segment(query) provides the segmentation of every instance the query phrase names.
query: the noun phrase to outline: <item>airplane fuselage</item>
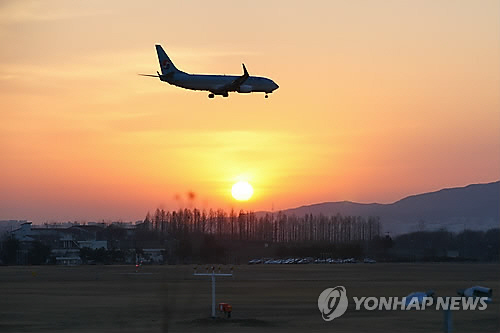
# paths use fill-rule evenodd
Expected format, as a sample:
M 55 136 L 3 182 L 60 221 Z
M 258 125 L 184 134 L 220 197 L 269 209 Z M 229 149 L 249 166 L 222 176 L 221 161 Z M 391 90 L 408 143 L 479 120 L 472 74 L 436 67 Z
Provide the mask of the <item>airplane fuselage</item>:
M 179 71 L 168 76 L 160 76 L 161 80 L 170 84 L 187 89 L 209 91 L 216 94 L 220 94 L 224 92 L 236 91 L 242 93 L 258 92 L 271 93 L 278 87 L 273 81 L 267 78 L 254 76 L 249 77 L 236 89 L 222 89 L 240 76 L 226 75 L 191 74 Z

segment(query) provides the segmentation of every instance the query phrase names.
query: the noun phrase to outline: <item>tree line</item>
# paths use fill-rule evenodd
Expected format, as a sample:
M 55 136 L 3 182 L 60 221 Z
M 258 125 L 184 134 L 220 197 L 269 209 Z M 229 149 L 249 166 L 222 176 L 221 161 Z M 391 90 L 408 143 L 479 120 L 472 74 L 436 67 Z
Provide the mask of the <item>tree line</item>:
M 289 216 L 280 212 L 273 214 L 268 213 L 257 216 L 255 212 L 241 210 L 237 213 L 233 210 L 227 212 L 223 209 L 213 210 L 186 209 L 174 211 L 166 211 L 162 209 L 158 209 L 152 214 L 148 212 L 144 220 L 143 228 L 178 239 L 184 239 L 191 234 L 201 234 L 210 235 L 219 240 L 250 241 L 259 241 L 273 243 L 327 242 L 341 244 L 369 241 L 379 237 L 381 233 L 381 224 L 379 217 L 371 217 L 367 218 L 350 216 L 342 216 L 338 214 L 334 216 L 314 215 L 310 214 L 299 217 L 293 215 Z
M 381 223 L 379 217 L 330 216 L 318 215 L 290 216 L 279 212 L 275 214 L 267 213 L 260 214 L 249 211 L 183 209 L 172 211 L 157 209 L 152 213 L 148 213 L 143 222 L 130 231 L 118 225 L 109 225 L 95 234 L 96 240 L 106 240 L 108 250 L 80 248 L 80 256 L 83 263 L 122 263 L 135 259 L 134 253 L 140 254 L 143 249 L 160 248 L 165 250 L 165 263 L 243 263 L 254 257 L 280 257 L 357 258 L 370 257 L 382 261 L 433 261 L 466 260 L 498 261 L 500 230 L 478 231 L 465 230 L 459 233 L 453 233 L 445 230 L 431 231 L 422 231 L 399 235 L 392 239 L 389 235 L 382 236 Z M 57 242 L 44 240 L 21 242 L 9 234 L 0 239 L 0 264 L 32 264 L 55 263 L 55 256 L 51 251 Z
M 391 250 L 389 260 L 415 261 L 465 260 L 499 261 L 500 229 L 496 228 L 485 231 L 464 230 L 464 231 L 457 233 L 450 232 L 445 229 L 433 231 L 421 231 L 404 234 L 397 236 L 394 240 L 395 245 Z

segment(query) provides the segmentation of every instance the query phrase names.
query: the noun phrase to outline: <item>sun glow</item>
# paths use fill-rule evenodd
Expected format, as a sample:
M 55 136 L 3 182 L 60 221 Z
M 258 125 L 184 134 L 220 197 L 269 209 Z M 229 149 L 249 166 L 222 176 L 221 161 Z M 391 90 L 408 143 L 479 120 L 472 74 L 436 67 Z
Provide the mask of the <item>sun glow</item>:
M 239 201 L 246 201 L 250 199 L 252 197 L 253 193 L 253 188 L 248 182 L 244 181 L 239 181 L 232 186 L 232 191 L 231 191 L 233 198 Z

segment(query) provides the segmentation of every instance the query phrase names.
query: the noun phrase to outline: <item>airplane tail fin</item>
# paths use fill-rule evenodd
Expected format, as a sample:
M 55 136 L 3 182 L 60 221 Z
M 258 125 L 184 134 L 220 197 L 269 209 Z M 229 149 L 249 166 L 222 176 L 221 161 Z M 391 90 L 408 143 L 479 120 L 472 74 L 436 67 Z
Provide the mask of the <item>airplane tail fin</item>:
M 163 49 L 161 45 L 157 44 L 158 45 L 155 45 L 161 69 L 161 74 L 166 75 L 179 71 L 178 70 L 169 58 L 168 56 Z

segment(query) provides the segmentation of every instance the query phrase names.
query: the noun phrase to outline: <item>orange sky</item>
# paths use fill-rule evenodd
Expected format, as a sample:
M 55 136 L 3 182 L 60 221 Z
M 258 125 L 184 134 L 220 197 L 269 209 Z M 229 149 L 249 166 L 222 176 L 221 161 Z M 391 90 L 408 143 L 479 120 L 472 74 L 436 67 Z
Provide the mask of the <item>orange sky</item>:
M 0 219 L 28 219 L 38 222 L 59 220 L 142 219 L 147 211 L 160 207 L 171 209 L 187 206 L 275 210 L 324 201 L 392 202 L 406 195 L 479 182 L 496 181 L 500 176 L 500 6 L 498 1 L 428 0 L 424 1 L 254 1 L 246 3 L 219 1 L 145 2 L 127 1 L 2 1 L 0 7 Z M 159 68 L 153 44 L 161 43 L 177 67 L 187 72 L 240 74 L 243 61 L 251 74 L 271 77 L 281 87 L 266 100 L 262 94 L 231 94 L 229 98 L 207 99 L 207 93 L 183 90 L 136 73 L 155 73 Z M 242 204 L 230 197 L 231 185 L 241 178 L 250 181 L 256 191 L 251 201 Z M 187 191 L 196 192 L 195 202 L 187 202 Z

